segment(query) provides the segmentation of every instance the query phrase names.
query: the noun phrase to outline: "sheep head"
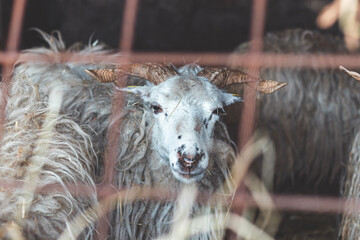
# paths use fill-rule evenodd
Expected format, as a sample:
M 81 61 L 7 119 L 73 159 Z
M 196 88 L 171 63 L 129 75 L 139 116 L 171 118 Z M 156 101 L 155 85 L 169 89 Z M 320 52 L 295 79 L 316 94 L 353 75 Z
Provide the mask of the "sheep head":
M 215 142 L 214 137 L 214 127 L 225 106 L 243 100 L 239 97 L 225 92 L 218 88 L 228 84 L 257 82 L 257 90 L 266 93 L 273 92 L 286 84 L 251 77 L 242 72 L 225 68 L 202 68 L 196 65 L 187 65 L 178 69 L 173 66 L 150 64 L 136 64 L 116 69 L 108 69 L 86 70 L 89 74 L 101 82 L 116 81 L 118 74 L 128 74 L 149 80 L 149 85 L 136 87 L 129 87 L 122 89 L 140 96 L 144 103 L 148 105 L 154 120 L 152 131 L 152 146 L 159 154 L 163 163 L 170 166 L 173 174 L 180 182 L 190 183 L 201 179 L 206 171 Z

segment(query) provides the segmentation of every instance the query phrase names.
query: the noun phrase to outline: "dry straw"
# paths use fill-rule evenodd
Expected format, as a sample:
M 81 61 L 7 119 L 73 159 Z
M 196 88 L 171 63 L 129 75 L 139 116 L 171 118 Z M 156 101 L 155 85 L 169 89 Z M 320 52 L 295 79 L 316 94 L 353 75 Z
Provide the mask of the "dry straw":
M 194 185 L 185 185 L 177 198 L 177 205 L 171 229 L 169 233 L 158 238 L 159 240 L 172 239 L 187 239 L 191 236 L 201 233 L 207 232 L 211 230 L 230 229 L 240 237 L 248 240 L 253 239 L 262 239 L 266 240 L 274 239 L 263 229 L 267 229 L 273 236 L 276 233 L 281 219 L 280 214 L 276 212 L 274 204 L 270 195 L 261 181 L 252 174 L 248 175 L 248 170 L 251 163 L 255 158 L 261 154 L 265 156 L 266 161 L 274 162 L 273 155 L 271 148 L 263 146 L 272 146 L 268 139 L 262 138 L 248 144 L 238 156 L 235 164 L 231 172 L 233 185 L 225 191 L 225 194 L 220 193 L 213 196 L 213 202 L 224 204 L 227 210 L 218 215 L 207 214 L 193 218 L 190 217 L 192 208 L 195 203 L 198 192 Z M 115 209 L 117 201 L 123 204 L 133 202 L 140 199 L 150 199 L 162 194 L 164 200 L 174 200 L 174 197 L 165 189 L 151 189 L 134 186 L 133 188 L 124 190 L 110 195 L 86 211 L 96 213 L 98 219 Z M 227 204 L 229 196 L 235 197 L 235 191 L 237 187 L 242 181 L 248 187 L 255 201 L 258 205 L 260 210 L 260 217 L 255 224 L 251 222 L 255 219 L 248 219 L 244 216 L 240 216 L 229 211 L 231 205 Z M 88 214 L 83 212 L 67 223 L 67 228 L 61 235 L 59 239 L 63 240 L 71 238 L 77 238 L 80 234 L 87 226 L 83 218 Z M 268 172 L 271 176 L 274 173 Z

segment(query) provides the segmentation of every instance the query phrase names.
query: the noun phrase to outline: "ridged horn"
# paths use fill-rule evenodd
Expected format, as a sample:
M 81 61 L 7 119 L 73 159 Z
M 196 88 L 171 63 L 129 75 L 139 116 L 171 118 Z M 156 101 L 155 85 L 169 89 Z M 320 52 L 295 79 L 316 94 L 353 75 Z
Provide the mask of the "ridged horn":
M 118 74 L 118 69 L 112 68 L 107 68 L 103 69 L 85 69 L 85 72 L 98 81 L 102 83 L 107 83 L 116 81 Z
M 264 94 L 268 94 L 272 93 L 285 86 L 287 83 L 270 80 L 266 80 L 259 78 L 254 77 L 247 74 L 239 70 L 231 69 L 224 67 L 206 67 L 196 75 L 201 76 L 208 78 L 214 85 L 220 88 L 224 87 L 231 84 L 239 84 L 243 83 L 253 87 L 253 85 L 248 83 L 257 83 L 254 89 L 260 92 Z
M 155 84 L 156 85 L 164 81 L 170 77 L 178 74 L 176 70 L 173 66 L 169 65 L 162 64 L 156 63 L 137 63 L 133 64 L 122 66 L 118 68 L 114 68 L 94 69 L 90 70 L 90 69 L 85 70 L 87 73 L 98 81 L 103 83 L 107 83 L 116 81 L 121 75 L 129 75 L 145 79 Z
M 360 81 L 360 74 L 354 71 L 350 71 L 344 67 L 343 66 L 339 66 L 339 69 L 344 72 L 348 75 L 359 81 Z

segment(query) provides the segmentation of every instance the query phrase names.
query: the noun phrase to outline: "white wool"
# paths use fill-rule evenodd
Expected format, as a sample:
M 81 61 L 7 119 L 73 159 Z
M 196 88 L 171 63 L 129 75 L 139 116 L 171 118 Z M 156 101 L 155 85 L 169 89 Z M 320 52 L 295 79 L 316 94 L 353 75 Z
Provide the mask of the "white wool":
M 6 111 L 5 130 L 0 151 L 0 180 L 8 182 L 17 181 L 24 181 L 24 185 L 20 189 L 1 191 L 0 196 L 0 224 L 13 221 L 23 229 L 23 234 L 26 239 L 54 239 L 65 229 L 65 223 L 88 207 L 96 203 L 95 174 L 97 163 L 98 146 L 94 146 L 94 134 L 89 131 L 90 126 L 87 119 L 97 117 L 87 115 L 94 113 L 100 118 L 104 115 L 109 115 L 110 107 L 103 107 L 103 97 L 93 98 L 90 93 L 99 84 L 90 79 L 86 79 L 73 70 L 73 64 L 47 63 L 23 63 L 14 69 Z M 46 55 L 51 58 L 55 52 L 64 51 L 62 41 L 48 35 L 43 34 L 52 50 L 42 48 L 26 51 L 33 54 Z M 62 191 L 57 193 L 34 193 L 32 184 L 37 184 L 37 187 L 44 187 L 50 184 L 60 184 Z M 65 185 L 82 184 L 87 186 L 87 195 L 77 196 L 70 193 Z M 88 224 L 88 228 L 82 237 L 93 239 L 94 216 L 92 212 L 84 216 Z M 83 53 L 95 51 L 99 52 L 99 47 L 84 49 Z M 107 94 L 106 98 L 110 99 L 111 91 L 100 87 Z M 30 207 L 25 212 L 25 216 L 22 201 Z
M 22 228 L 22 233 L 26 239 L 55 239 L 66 229 L 71 229 L 68 224 L 76 215 L 86 223 L 77 222 L 79 229 L 86 224 L 88 228 L 81 234 L 80 239 L 92 239 L 96 233 L 94 228 L 96 219 L 94 211 L 84 211 L 98 203 L 94 182 L 99 182 L 104 171 L 103 157 L 106 145 L 114 86 L 99 83 L 84 74 L 84 69 L 93 66 L 70 63 L 26 63 L 20 59 L 13 75 L 6 113 L 6 126 L 0 153 L 0 180 L 11 181 L 26 180 L 30 171 L 36 176 L 38 187 L 45 187 L 51 184 L 59 184 L 63 191 L 54 193 L 32 192 L 30 188 L 11 189 L 0 192 L 0 224 L 13 221 Z M 120 134 L 117 152 L 115 175 L 116 187 L 168 187 L 176 193 L 187 183 L 174 175 L 169 163 L 157 146 L 159 138 L 155 141 L 153 130 L 157 123 L 150 105 L 135 95 L 129 93 L 123 109 L 117 118 L 121 118 L 121 128 L 114 130 Z M 201 178 L 197 178 L 194 182 L 200 194 L 208 196 L 217 193 L 222 194 L 232 186 L 228 178 L 230 168 L 235 158 L 235 152 L 225 127 L 212 112 L 217 108 L 222 106 L 221 102 L 233 102 L 237 99 L 213 86 L 202 79 L 210 93 L 208 97 L 198 96 L 187 96 L 171 117 L 178 117 L 180 112 L 192 104 L 205 107 L 201 110 L 209 121 L 208 130 L 202 130 L 202 139 L 209 145 L 203 144 L 206 160 L 199 165 L 206 167 Z M 154 200 L 140 199 L 133 202 L 118 203 L 112 215 L 109 236 L 115 239 L 147 239 L 159 237 L 169 232 L 174 221 L 173 217 L 177 207 L 177 201 L 158 202 Z M 212 219 L 218 219 L 226 210 L 221 203 L 194 203 L 189 212 L 191 220 L 202 217 L 204 223 L 210 226 L 210 231 L 195 234 L 191 239 L 222 239 L 225 230 L 214 226 Z M 44 38 L 50 45 L 50 49 L 42 48 L 25 51 L 29 53 L 45 56 L 54 61 L 58 58 L 55 53 L 66 51 L 60 36 L 57 38 L 41 33 Z M 86 195 L 74 195 L 67 189 L 67 184 L 80 184 L 89 186 Z M 192 78 L 200 66 L 179 69 L 183 76 Z M 79 53 L 104 54 L 100 46 L 89 46 Z M 62 98 L 50 104 L 52 100 L 51 93 L 60 89 L 61 94 L 52 96 Z M 52 112 L 50 107 L 61 103 L 60 108 Z M 194 122 L 192 127 L 199 129 L 199 125 Z M 193 137 L 188 142 L 193 141 Z

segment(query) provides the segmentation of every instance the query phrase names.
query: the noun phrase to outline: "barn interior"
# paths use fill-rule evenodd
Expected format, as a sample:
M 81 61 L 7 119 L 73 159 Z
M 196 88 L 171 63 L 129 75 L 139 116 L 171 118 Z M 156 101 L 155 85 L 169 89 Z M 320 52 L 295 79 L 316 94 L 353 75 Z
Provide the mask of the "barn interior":
M 229 0 L 191 1 L 182 1 L 178 0 L 164 1 L 143 0 L 139 2 L 133 47 L 133 51 L 163 51 L 202 52 L 206 51 L 217 52 L 232 52 L 239 44 L 250 40 L 250 29 L 252 9 L 252 1 Z M 90 38 L 104 42 L 112 49 L 118 48 L 121 35 L 121 31 L 124 9 L 124 1 L 106 0 L 102 1 L 88 0 L 75 1 L 63 0 L 55 0 L 50 2 L 45 0 L 29 0 L 27 2 L 21 36 L 21 50 L 44 44 L 35 32 L 30 28 L 38 28 L 48 32 L 59 30 L 68 46 L 78 42 L 87 43 Z M 328 4 L 332 2 L 331 0 L 291 0 L 287 1 L 275 0 L 268 0 L 266 9 L 265 32 L 274 32 L 287 29 L 302 28 L 340 34 L 337 24 L 327 29 L 321 29 L 316 24 L 316 19 L 321 10 Z M 0 47 L 4 49 L 7 36 L 13 0 L 3 0 L 0 4 Z
M 164 53 L 168 52 L 187 53 L 232 53 L 243 43 L 251 41 L 254 6 L 255 1 L 247 0 L 142 0 L 138 2 L 135 27 L 131 51 L 135 52 Z M 27 0 L 24 16 L 19 49 L 23 50 L 37 46 L 43 46 L 44 42 L 33 28 L 37 28 L 49 33 L 58 30 L 61 34 L 67 46 L 79 43 L 87 43 L 91 40 L 97 40 L 106 44 L 109 49 L 119 49 L 121 44 L 125 5 L 125 1 L 109 0 L 100 1 L 96 0 Z M 307 29 L 330 35 L 343 37 L 343 32 L 337 22 L 325 28 L 316 23 L 320 13 L 334 1 L 330 0 L 268 0 L 263 2 L 266 6 L 264 24 L 262 35 L 292 29 Z M 275 230 L 275 239 L 312 239 L 317 240 L 338 238 L 341 215 L 338 210 L 325 210 L 319 213 L 315 210 L 297 209 L 282 211 L 282 219 L 279 228 Z M 333 200 L 340 196 L 341 188 L 345 176 L 339 175 L 331 182 L 318 185 L 306 181 L 306 175 L 296 180 L 296 184 L 283 185 L 276 190 L 276 194 L 291 194 L 294 198 L 299 197 L 324 197 Z M 14 0 L 0 0 L 0 51 L 6 51 L 12 10 Z M 230 116 L 237 115 L 236 119 L 225 119 L 229 125 L 230 134 L 235 143 L 239 140 L 239 124 L 241 120 L 241 114 L 235 114 L 243 111 L 243 107 L 239 105 L 226 110 Z M 229 232 L 227 239 L 235 239 L 233 235 Z M 184 57 L 184 64 L 192 63 Z

